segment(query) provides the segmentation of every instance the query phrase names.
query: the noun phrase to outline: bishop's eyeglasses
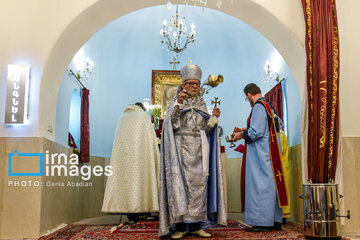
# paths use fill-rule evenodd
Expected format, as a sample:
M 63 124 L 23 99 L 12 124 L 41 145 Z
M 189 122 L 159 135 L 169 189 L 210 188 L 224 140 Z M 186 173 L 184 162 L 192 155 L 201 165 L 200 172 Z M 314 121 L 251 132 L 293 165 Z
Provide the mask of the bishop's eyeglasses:
M 187 84 L 191 86 L 191 87 L 196 86 L 196 87 L 200 85 L 200 83 L 198 82 L 185 82 L 185 84 Z

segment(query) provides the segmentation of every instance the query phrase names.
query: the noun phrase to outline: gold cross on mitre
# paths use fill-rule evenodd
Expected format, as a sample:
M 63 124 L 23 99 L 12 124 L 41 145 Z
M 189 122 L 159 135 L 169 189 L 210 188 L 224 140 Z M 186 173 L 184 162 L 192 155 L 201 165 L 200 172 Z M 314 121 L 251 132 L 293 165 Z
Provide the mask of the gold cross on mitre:
M 221 99 L 220 101 L 216 101 L 218 100 L 218 97 L 213 97 L 215 98 L 215 102 L 213 99 L 211 102 L 211 104 L 215 104 L 214 108 L 215 107 L 216 108 L 218 103 L 220 106 L 221 104 Z
M 284 175 L 280 173 L 280 170 L 278 170 L 278 174 L 276 175 L 279 179 L 281 183 L 282 181 L 282 175 Z

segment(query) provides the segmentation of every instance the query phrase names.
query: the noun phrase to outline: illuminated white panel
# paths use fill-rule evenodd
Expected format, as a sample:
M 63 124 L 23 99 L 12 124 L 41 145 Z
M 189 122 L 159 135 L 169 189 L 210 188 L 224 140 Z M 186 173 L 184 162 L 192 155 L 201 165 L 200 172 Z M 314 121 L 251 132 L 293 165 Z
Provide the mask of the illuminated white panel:
M 30 70 L 30 66 L 20 65 L 8 65 L 7 86 L 6 108 L 5 117 L 5 124 L 23 124 L 27 120 L 28 114 L 28 102 L 29 90 Z

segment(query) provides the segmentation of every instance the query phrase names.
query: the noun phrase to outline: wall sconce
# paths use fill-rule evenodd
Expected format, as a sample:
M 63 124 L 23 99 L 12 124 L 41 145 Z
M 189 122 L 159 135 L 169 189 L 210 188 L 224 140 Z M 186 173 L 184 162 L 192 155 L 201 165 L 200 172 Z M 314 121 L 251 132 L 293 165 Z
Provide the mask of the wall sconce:
M 284 78 L 280 79 L 280 77 L 279 73 L 273 70 L 272 69 L 269 61 L 266 61 L 265 65 L 264 66 L 264 71 L 265 69 L 263 81 L 267 84 L 268 84 L 272 87 L 274 86 L 278 83 L 285 80 L 287 78 Z
M 87 85 L 89 80 L 93 80 L 94 78 L 94 62 L 87 57 L 85 63 L 86 64 L 85 68 L 84 68 L 80 70 L 76 73 L 71 69 L 69 69 L 70 74 L 74 76 L 82 87 L 82 88 L 86 88 L 85 84 L 86 85 Z M 80 80 L 84 80 L 83 82 Z

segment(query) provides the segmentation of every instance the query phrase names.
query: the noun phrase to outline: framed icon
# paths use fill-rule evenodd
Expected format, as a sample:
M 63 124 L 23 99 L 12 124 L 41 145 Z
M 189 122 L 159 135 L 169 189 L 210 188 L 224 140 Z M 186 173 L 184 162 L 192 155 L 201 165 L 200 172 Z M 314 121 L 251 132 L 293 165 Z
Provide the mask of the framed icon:
M 168 105 L 170 101 L 174 96 L 179 85 L 182 84 L 182 79 L 179 71 L 173 70 L 152 70 L 152 105 L 161 105 L 161 112 L 162 110 L 161 118 L 164 118 Z

